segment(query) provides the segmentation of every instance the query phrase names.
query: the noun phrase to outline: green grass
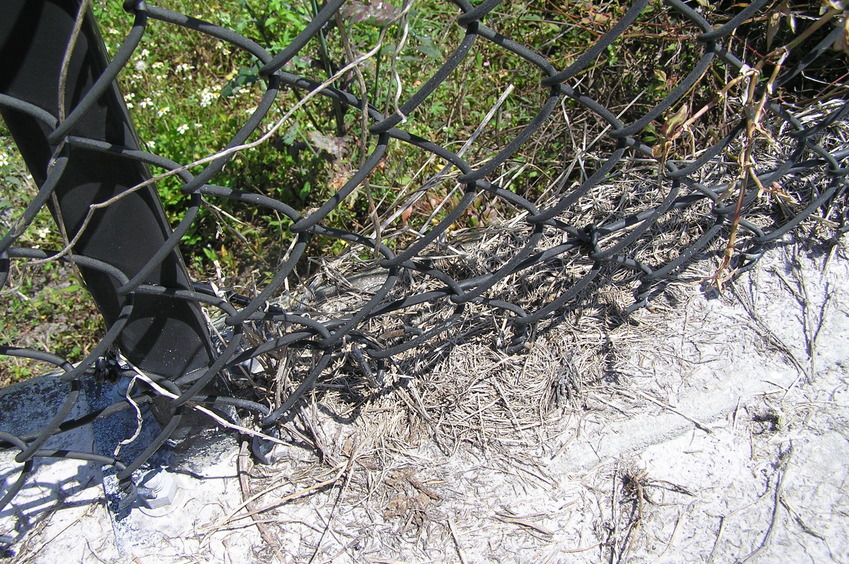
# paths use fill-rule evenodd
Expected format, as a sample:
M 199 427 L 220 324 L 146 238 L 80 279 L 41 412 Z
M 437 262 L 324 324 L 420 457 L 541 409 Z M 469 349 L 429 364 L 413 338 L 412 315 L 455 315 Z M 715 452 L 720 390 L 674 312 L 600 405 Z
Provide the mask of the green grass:
M 256 60 L 221 41 L 150 19 L 142 45 L 118 79 L 144 147 L 180 163 L 190 163 L 222 149 L 254 110 L 264 91 Z M 459 10 L 441 0 L 418 0 L 403 21 L 390 22 L 401 9 L 386 2 L 381 10 L 353 1 L 284 69 L 322 82 L 383 38 L 383 49 L 335 83 L 389 115 L 439 68 L 463 38 L 463 30 L 453 22 Z M 322 204 L 338 190 L 374 148 L 374 137 L 364 135 L 362 113 L 317 97 L 295 112 L 266 143 L 236 155 L 212 183 L 273 196 L 306 214 Z M 464 158 L 476 165 L 492 157 L 535 116 L 547 96 L 538 69 L 489 41 L 479 40 L 454 73 L 399 127 L 458 151 L 507 89 L 514 88 Z M 660 102 L 701 56 L 694 26 L 654 1 L 631 28 L 574 79 L 581 88 L 628 122 Z M 218 285 L 263 286 L 292 242 L 289 220 L 265 209 L 208 197 L 199 217 L 182 242 L 182 251 L 194 278 L 215 280 Z M 79 285 L 67 282 L 67 269 L 53 265 L 27 267 L 16 262 L 3 295 L 2 341 L 35 346 L 80 359 L 103 330 L 90 299 Z M 375 217 L 398 216 L 381 235 L 385 243 L 402 245 L 440 219 L 460 198 L 451 179 L 437 184 L 407 212 L 399 214 L 414 190 L 446 164 L 402 143 L 391 142 L 386 157 L 370 178 L 325 219 L 327 225 L 372 236 Z M 569 1 L 502 2 L 485 20 L 487 26 L 544 54 L 558 69 L 569 65 L 628 11 L 629 3 L 606 0 Z M 542 196 L 577 153 L 576 137 L 594 138 L 606 124 L 566 100 L 575 122 L 555 116 L 524 147 L 490 176 L 533 201 Z M 254 40 L 276 53 L 306 26 L 318 8 L 312 0 L 169 0 L 162 6 L 221 25 Z M 0 227 L 6 230 L 36 189 L 6 131 L 0 125 L 0 176 L 7 187 L 0 199 Z M 773 36 L 773 47 L 793 39 L 789 16 L 777 7 L 777 18 L 762 17 L 744 26 L 728 41 L 753 64 L 766 50 L 767 31 Z M 115 54 L 134 20 L 118 0 L 94 0 L 94 9 L 108 52 Z M 456 222 L 455 229 L 488 226 L 516 213 L 500 200 L 484 195 Z M 685 97 L 691 109 L 706 105 L 729 79 L 722 65 L 715 65 Z M 62 241 L 49 214 L 44 210 L 18 244 L 61 249 Z M 188 202 L 172 177 L 156 185 L 171 223 L 178 223 Z M 259 136 L 304 96 L 304 92 L 283 88 Z M 313 237 L 308 256 L 339 254 L 348 245 L 330 238 Z M 1 379 L 13 380 L 34 371 L 25 362 L 0 360 Z M 834 68 L 816 68 L 825 81 L 839 85 L 846 60 L 835 56 Z M 704 133 L 727 126 L 719 108 L 696 124 Z M 729 3 L 704 7 L 720 22 L 740 8 Z M 643 131 L 643 141 L 656 144 L 663 118 Z M 826 95 L 801 81 L 796 90 L 801 99 Z M 591 153 L 580 156 L 588 170 L 599 164 Z M 578 166 L 567 180 L 570 185 L 586 177 Z M 594 149 L 602 155 L 613 143 L 604 137 Z M 300 272 L 307 275 L 312 263 L 303 260 Z M 60 324 L 47 332 L 35 330 L 53 322 Z
M 141 138 L 150 150 L 179 162 L 191 162 L 222 148 L 256 105 L 265 87 L 256 75 L 257 61 L 216 40 L 151 20 L 143 46 L 119 78 Z M 422 0 L 410 10 L 404 48 L 394 55 L 405 31 L 400 23 L 386 27 L 387 14 L 348 11 L 321 32 L 286 69 L 322 81 L 355 56 L 370 50 L 384 31 L 384 49 L 360 66 L 365 89 L 354 72 L 336 83 L 359 96 L 365 96 L 387 116 L 394 111 L 396 98 L 403 102 L 437 70 L 462 38 L 462 29 L 452 23 L 458 12 L 454 6 L 434 0 Z M 271 142 L 239 155 L 212 182 L 267 194 L 306 212 L 330 198 L 373 148 L 374 137 L 363 137 L 362 115 L 352 108 L 338 108 L 320 96 L 309 103 L 278 131 Z M 402 126 L 410 132 L 456 149 L 467 139 L 509 84 L 517 88 L 467 157 L 475 163 L 495 155 L 506 135 L 513 136 L 536 114 L 546 94 L 538 85 L 540 73 L 521 59 L 485 41 L 479 41 L 469 58 Z M 290 241 L 287 219 L 218 199 L 211 202 L 182 243 L 191 268 L 201 277 L 215 274 L 215 264 L 231 255 L 244 257 L 236 267 L 244 272 L 270 273 Z M 189 1 L 172 1 L 168 7 L 226 26 L 277 52 L 304 26 L 316 8 L 310 1 L 267 3 L 230 0 L 214 5 Z M 372 227 L 371 211 L 382 217 L 397 209 L 399 192 L 425 163 L 428 155 L 393 141 L 384 164 L 327 218 L 328 225 L 365 233 Z M 493 24 L 512 36 L 538 38 L 558 25 L 523 15 L 524 7 L 511 7 L 509 12 L 494 15 Z M 130 20 L 116 1 L 98 2 L 96 12 L 110 51 L 115 51 Z M 186 204 L 176 182 L 162 182 L 158 187 L 170 220 L 177 222 Z M 563 144 L 555 140 L 542 152 L 539 147 L 519 160 L 558 161 Z M 272 122 L 304 94 L 284 89 L 270 118 Z M 337 241 L 316 239 L 312 253 L 332 253 L 339 249 Z M 430 201 L 453 203 L 448 183 L 432 191 Z M 476 226 L 487 221 L 484 213 L 469 213 L 468 222 Z M 422 172 L 425 177 L 444 166 L 440 161 Z
M 19 261 L 12 261 L 9 279 L 0 293 L 0 345 L 24 346 L 55 353 L 73 362 L 81 360 L 98 341 L 103 331 L 103 323 L 90 296 L 76 279 L 73 268 L 53 261 L 38 265 L 28 265 Z M 36 187 L 4 125 L 0 121 L 0 174 L 5 188 L 0 200 L 0 230 L 5 234 L 18 214 L 27 204 L 36 191 Z M 51 215 L 43 208 L 15 246 L 51 249 L 62 248 L 61 238 Z M 51 370 L 56 367 L 15 357 L 0 356 L 0 387 Z

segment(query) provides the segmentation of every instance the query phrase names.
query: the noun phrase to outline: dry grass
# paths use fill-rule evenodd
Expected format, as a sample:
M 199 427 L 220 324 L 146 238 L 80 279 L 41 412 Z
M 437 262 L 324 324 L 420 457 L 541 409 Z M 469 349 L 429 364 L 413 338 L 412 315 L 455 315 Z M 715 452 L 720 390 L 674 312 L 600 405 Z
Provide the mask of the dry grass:
M 716 269 L 715 258 L 724 251 L 726 241 L 721 236 L 672 278 L 665 280 L 650 308 L 626 314 L 639 280 L 631 271 L 606 267 L 585 293 L 538 324 L 523 353 L 503 353 L 513 334 L 509 316 L 499 309 L 472 302 L 459 311 L 445 297 L 368 320 L 358 330 L 359 337 L 388 348 L 437 327 L 456 315 L 455 323 L 440 335 L 393 357 L 380 371 L 373 360 L 365 371 L 349 346 L 336 354 L 326 374 L 281 426 L 292 446 L 279 451 L 296 460 L 279 459 L 270 469 L 255 467 L 247 479 L 249 491 L 260 491 L 289 471 L 290 492 L 264 504 L 331 508 L 329 521 L 340 506 L 349 511 L 383 508 L 379 521 L 390 524 L 407 542 L 451 545 L 462 554 L 456 530 L 446 525 L 439 508 L 444 497 L 453 495 L 448 472 L 433 467 L 426 453 L 434 448 L 446 456 L 460 451 L 480 452 L 483 458 L 511 464 L 522 459 L 521 452 L 547 452 L 565 422 L 577 422 L 596 412 L 609 421 L 627 418 L 631 412 L 649 404 L 678 414 L 708 432 L 710 428 L 658 399 L 668 395 L 646 373 L 647 367 L 630 365 L 670 336 L 656 320 L 673 314 Z M 643 539 L 639 530 L 655 504 L 692 495 L 685 487 L 654 479 L 627 463 L 608 475 L 614 493 L 604 552 L 611 561 L 626 560 L 630 550 Z M 483 230 L 455 230 L 430 248 L 424 260 L 459 281 L 495 271 L 525 242 L 529 232 L 519 216 Z M 310 290 L 295 298 L 303 314 L 324 321 L 353 313 L 369 299 L 382 276 L 352 251 L 323 266 L 320 276 L 302 285 Z M 656 171 L 637 162 L 623 168 L 615 181 L 600 184 L 558 220 L 577 225 L 609 221 L 658 204 L 666 196 L 666 182 L 657 183 Z M 565 254 L 504 278 L 485 295 L 533 311 L 551 301 L 587 272 L 591 263 L 577 253 Z M 702 202 L 663 214 L 657 225 L 627 247 L 629 255 L 656 268 L 673 259 L 712 224 L 709 201 Z M 289 349 L 265 355 L 254 392 L 273 408 L 278 405 L 316 361 L 313 352 Z M 796 199 L 792 205 L 765 194 L 745 211 L 745 219 L 768 230 L 815 197 L 822 172 L 815 170 L 796 175 L 782 187 Z M 392 294 L 398 298 L 438 290 L 444 284 L 419 272 L 404 272 Z M 776 144 L 763 145 L 757 161 L 766 170 L 785 160 L 790 150 L 782 127 L 775 127 Z M 830 217 L 842 212 L 841 202 L 835 202 L 819 216 L 807 220 L 801 229 L 824 240 L 835 236 Z M 531 532 L 543 543 L 547 528 L 536 519 L 505 510 L 500 520 Z M 706 185 L 728 183 L 735 173 L 719 156 L 699 180 Z M 836 123 L 823 136 L 824 147 L 845 146 L 849 133 L 846 123 Z M 563 243 L 562 231 L 546 228 L 540 251 Z M 257 343 L 281 327 L 253 327 Z M 553 185 L 545 196 L 549 203 L 561 195 Z M 275 536 L 277 517 L 262 522 Z M 528 475 L 544 482 L 545 476 L 529 466 Z M 319 550 L 320 546 L 303 547 L 302 555 Z M 623 235 L 616 234 L 603 243 L 606 247 Z M 382 384 L 367 377 L 381 374 Z M 748 244 L 744 233 L 737 244 Z
M 658 399 L 667 395 L 651 377 L 651 367 L 631 365 L 665 340 L 675 338 L 657 319 L 670 314 L 705 280 L 718 277 L 717 262 L 728 248 L 733 255 L 753 242 L 744 229 L 734 237 L 725 231 L 682 267 L 656 283 L 650 309 L 627 313 L 641 280 L 638 271 L 610 263 L 581 295 L 535 325 L 520 353 L 503 352 L 518 334 L 510 313 L 483 300 L 456 307 L 445 295 L 367 320 L 333 354 L 329 367 L 316 384 L 279 424 L 285 442 L 272 466 L 251 466 L 242 448 L 239 475 L 245 503 L 221 520 L 208 534 L 231 527 L 257 526 L 274 556 L 316 557 L 340 512 L 362 512 L 360 523 L 378 522 L 398 534 L 394 542 L 448 546 L 464 560 L 462 532 L 441 512 L 441 501 L 458 494 L 452 481 L 458 472 L 432 465 L 430 454 L 476 453 L 499 472 L 522 474 L 516 481 L 552 482 L 551 478 L 523 457 L 528 451 L 556 457 L 570 442 L 551 448 L 565 421 L 578 422 L 596 413 L 611 423 L 648 404 L 677 413 L 704 431 L 710 428 Z M 660 162 L 642 155 L 625 160 L 555 220 L 571 226 L 611 225 L 660 206 L 673 185 L 662 170 L 663 159 L 682 165 L 700 156 L 695 139 L 709 128 L 696 122 L 689 134 L 694 143 L 679 142 Z M 416 259 L 459 282 L 492 273 L 507 264 L 532 233 L 523 212 L 483 195 L 490 205 L 486 227 L 475 229 L 460 221 Z M 363 248 L 350 248 L 336 257 L 316 259 L 310 279 L 294 280 L 285 298 L 285 309 L 323 323 L 351 317 L 367 303 L 386 275 Z M 646 540 L 640 530 L 652 517 L 652 506 L 692 494 L 682 486 L 653 478 L 628 461 L 597 473 L 599 491 L 612 492 L 598 547 L 611 562 L 625 561 L 633 548 Z M 588 111 L 578 115 L 564 104 L 529 147 L 530 156 L 559 128 L 569 134 L 569 164 L 539 192 L 536 204 L 545 209 L 576 188 L 611 152 L 604 125 Z M 486 299 L 508 302 L 531 312 L 545 307 L 591 271 L 586 249 L 574 249 L 503 278 L 484 294 Z M 667 212 L 618 254 L 657 269 L 677 258 L 713 225 L 712 201 L 707 199 Z M 256 370 L 245 370 L 228 382 L 231 392 L 278 408 L 316 365 L 318 352 L 290 345 L 258 356 Z M 732 186 L 745 166 L 731 157 L 753 151 L 759 172 L 775 168 L 788 159 L 796 146 L 785 123 L 776 120 L 762 124 L 770 132 L 757 140 L 738 141 L 702 168 L 697 181 L 706 186 Z M 807 169 L 752 201 L 739 216 L 769 232 L 816 199 L 824 176 L 820 169 Z M 544 515 L 505 507 L 495 513 L 499 521 L 531 535 L 527 542 L 542 545 L 552 537 Z M 845 204 L 835 200 L 805 222 L 803 229 L 824 243 L 834 238 Z M 390 297 L 394 300 L 441 290 L 445 283 L 423 272 L 404 270 Z M 358 356 L 364 342 L 386 348 L 398 346 L 449 324 L 446 330 L 380 363 Z M 393 209 L 373 222 L 387 224 L 380 236 L 399 250 L 421 235 L 402 222 L 392 222 Z M 251 347 L 288 334 L 294 324 L 252 322 L 245 326 L 246 341 Z M 849 125 L 835 122 L 816 139 L 828 151 L 849 145 Z M 562 228 L 547 224 L 535 253 L 555 248 L 567 240 Z M 627 239 L 635 225 L 626 225 L 597 241 L 606 250 Z M 508 162 L 496 174 L 505 187 L 525 171 L 521 163 Z M 835 99 L 799 116 L 803 124 L 814 122 L 843 102 Z M 447 176 L 448 193 L 431 207 L 450 206 L 450 194 L 463 188 Z M 741 116 L 743 105 L 728 97 L 723 111 Z M 297 516 L 306 510 L 320 514 L 323 528 Z M 287 550 L 290 538 L 301 544 L 305 527 L 313 540 Z M 692 185 L 682 187 L 681 195 L 699 194 Z M 757 423 L 773 422 L 768 412 Z
M 433 435 L 451 443 L 459 438 L 476 440 L 505 431 L 527 431 L 548 418 L 553 407 L 579 405 L 581 390 L 606 378 L 614 361 L 616 339 L 649 345 L 658 335 L 625 313 L 640 279 L 631 270 L 612 267 L 604 270 L 587 292 L 536 326 L 536 335 L 527 341 L 534 354 L 510 355 L 500 352 L 515 334 L 509 316 L 499 309 L 472 302 L 460 310 L 445 297 L 369 320 L 357 331 L 382 347 L 397 346 L 454 318 L 456 322 L 444 333 L 394 357 L 385 366 L 386 388 L 374 390 L 348 350 L 338 353 L 329 375 L 322 379 L 314 395 L 339 417 L 348 417 L 354 409 L 397 392 L 406 398 L 405 405 Z M 465 230 L 450 233 L 421 259 L 458 281 L 492 273 L 507 262 L 524 243 L 530 231 L 519 216 L 498 226 L 475 231 Z M 368 301 L 374 288 L 382 281 L 382 272 L 348 252 L 323 268 L 320 277 L 304 285 L 313 291 L 298 298 L 304 313 L 321 322 L 351 314 Z M 504 278 L 484 295 L 534 311 L 553 300 L 588 272 L 592 262 L 573 251 Z M 666 194 L 650 173 L 638 165 L 625 169 L 616 182 L 599 184 L 591 195 L 561 217 L 564 222 L 577 225 L 597 223 L 612 216 L 622 217 L 657 204 Z M 664 214 L 653 228 L 626 248 L 628 255 L 657 269 L 675 258 L 713 223 L 708 200 Z M 745 213 L 745 220 L 768 229 L 785 221 L 783 214 L 801 208 L 816 196 L 817 170 L 789 179 L 784 189 L 796 200 L 791 210 L 779 199 L 764 195 Z M 711 275 L 711 257 L 723 251 L 725 243 L 721 235 L 676 276 L 658 283 L 674 287 L 652 304 L 657 309 L 676 302 L 674 284 L 695 284 Z M 392 295 L 402 298 L 440 289 L 445 284 L 416 271 L 404 272 Z M 804 229 L 822 238 L 835 236 L 828 213 L 839 213 L 839 201 L 822 215 L 808 220 Z M 786 159 L 791 148 L 766 147 L 758 162 L 769 169 Z M 279 352 L 264 364 L 268 373 L 277 373 L 281 362 L 308 363 L 310 355 L 299 351 L 295 361 Z M 849 127 L 839 122 L 829 130 L 829 148 L 847 142 Z M 544 250 L 563 243 L 562 231 L 547 228 L 537 249 Z M 719 184 L 734 175 L 733 171 L 720 174 L 721 156 L 701 182 Z M 628 232 L 624 230 L 602 241 L 607 248 Z M 748 236 L 740 234 L 739 245 L 747 245 Z M 376 363 L 370 363 L 371 372 L 378 373 Z

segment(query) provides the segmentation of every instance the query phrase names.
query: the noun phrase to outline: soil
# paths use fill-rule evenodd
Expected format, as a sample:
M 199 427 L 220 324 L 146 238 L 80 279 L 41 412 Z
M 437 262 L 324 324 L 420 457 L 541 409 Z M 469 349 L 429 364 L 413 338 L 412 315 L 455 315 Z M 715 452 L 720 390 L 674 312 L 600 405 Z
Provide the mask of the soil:
M 139 510 L 112 527 L 97 477 L 86 480 L 88 487 L 59 486 L 61 504 L 14 504 L 31 529 L 15 550 L 19 561 L 56 562 L 59 557 L 83 561 L 191 562 L 196 561 L 247 562 L 681 562 L 849 561 L 849 472 L 849 357 L 842 338 L 849 328 L 849 239 L 829 249 L 808 249 L 796 242 L 770 251 L 752 273 L 743 275 L 717 295 L 689 285 L 669 289 L 666 302 L 632 314 L 630 322 L 601 332 L 598 324 L 564 319 L 540 334 L 531 352 L 509 357 L 474 342 L 457 345 L 425 376 L 413 380 L 389 373 L 389 389 L 356 406 L 317 394 L 289 429 L 303 437 L 275 449 L 271 466 L 254 465 L 231 436 L 218 432 L 212 456 L 184 453 L 172 468 L 182 487 L 173 505 L 159 510 Z

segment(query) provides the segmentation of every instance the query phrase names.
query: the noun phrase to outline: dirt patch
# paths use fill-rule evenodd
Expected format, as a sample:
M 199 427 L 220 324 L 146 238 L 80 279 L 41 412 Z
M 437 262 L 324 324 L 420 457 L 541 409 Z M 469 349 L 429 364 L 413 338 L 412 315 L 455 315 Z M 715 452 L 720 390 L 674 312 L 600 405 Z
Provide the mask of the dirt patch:
M 509 357 L 475 342 L 458 344 L 425 376 L 417 379 L 396 371 L 387 375 L 395 385 L 351 409 L 317 392 L 289 428 L 302 444 L 279 448 L 273 466 L 245 468 L 250 492 L 268 491 L 254 500 L 255 514 L 271 539 L 263 550 L 276 550 L 284 560 L 349 561 L 643 561 L 697 559 L 708 561 L 843 561 L 849 556 L 846 526 L 847 397 L 849 386 L 841 335 L 849 328 L 849 293 L 839 282 L 849 274 L 846 240 L 827 252 L 808 252 L 794 244 L 772 251 L 753 274 L 742 277 L 721 296 L 706 296 L 693 287 L 677 287 L 670 306 L 636 312 L 634 322 L 604 331 L 582 327 L 580 318 L 558 323 L 561 330 L 542 334 L 530 353 Z

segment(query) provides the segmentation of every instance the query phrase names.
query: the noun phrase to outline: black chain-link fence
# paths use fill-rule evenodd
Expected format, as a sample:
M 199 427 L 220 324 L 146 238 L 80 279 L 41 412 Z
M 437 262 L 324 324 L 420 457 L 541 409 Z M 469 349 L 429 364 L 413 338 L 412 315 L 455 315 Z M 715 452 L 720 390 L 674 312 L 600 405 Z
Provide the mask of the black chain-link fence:
M 9 287 L 14 264 L 60 261 L 78 268 L 109 329 L 81 362 L 73 364 L 50 351 L 9 344 L 0 346 L 1 355 L 36 359 L 60 368 L 68 397 L 46 426 L 23 436 L 3 427 L 0 438 L 19 466 L 0 502 L 2 508 L 15 496 L 40 457 L 78 458 L 116 467 L 121 483 L 131 489 L 133 474 L 170 438 L 188 407 L 206 406 L 238 422 L 239 413 L 255 413 L 258 429 L 268 434 L 295 410 L 304 394 L 342 362 L 373 390 L 381 389 L 386 368 L 413 352 L 483 329 L 505 353 L 516 354 L 533 345 L 535 323 L 563 312 L 602 282 L 632 289 L 635 301 L 623 312 L 649 303 L 696 258 L 719 257 L 705 283 L 719 287 L 734 273 L 750 269 L 767 247 L 804 221 L 835 236 L 844 230 L 848 143 L 844 128 L 849 106 L 842 101 L 847 30 L 843 5 L 833 3 L 801 22 L 779 49 L 756 37 L 774 33 L 775 5 L 765 0 L 720 11 L 694 2 L 640 0 L 621 12 L 580 56 L 555 67 L 556 42 L 538 50 L 487 25 L 502 2 L 453 0 L 458 12 L 449 22 L 463 37 L 431 76 L 419 76 L 412 96 L 400 87 L 388 113 L 372 103 L 354 76 L 374 51 L 352 52 L 322 80 L 302 65 L 297 75 L 290 63 L 342 21 L 379 10 L 384 28 L 407 29 L 410 6 L 332 0 L 283 48 L 272 52 L 235 31 L 140 1 L 124 2 L 133 22 L 108 65 L 86 2 L 11 2 L 0 28 L 2 59 L 0 109 L 40 190 L 25 209 L 16 209 L 0 244 L 0 287 Z M 137 140 L 115 80 L 149 38 L 146 29 L 153 19 L 210 36 L 252 57 L 264 93 L 225 148 L 200 162 L 176 162 L 147 150 Z M 362 157 L 327 199 L 299 209 L 291 202 L 223 181 L 234 158 L 251 159 L 250 147 L 279 142 L 282 122 L 272 110 L 283 92 L 301 92 L 305 106 L 327 102 L 365 123 L 358 144 Z M 469 63 L 480 46 L 505 51 L 527 74 L 536 74 L 534 91 L 521 94 L 540 103 L 530 119 L 497 132 L 497 147 L 489 153 L 420 136 L 424 124 L 415 121 L 441 86 L 469 67 L 482 80 L 501 69 Z M 201 209 L 219 202 L 287 219 L 287 249 L 267 280 L 250 292 L 192 281 L 180 256 L 181 239 L 194 227 Z M 612 102 L 606 92 L 593 91 L 588 76 L 647 29 L 641 19 L 651 10 L 675 21 L 690 56 L 654 73 L 667 81 L 658 102 L 647 105 Z M 136 407 L 156 409 L 162 431 L 128 461 L 111 452 L 75 453 L 44 448 L 50 437 Z M 387 169 L 400 170 L 397 146 L 432 158 L 444 168 L 430 177 L 412 181 L 349 222 L 337 218 L 346 201 L 372 190 L 370 183 Z M 517 189 L 531 169 L 512 167 L 524 146 L 550 143 L 552 134 L 587 138 L 574 123 L 596 123 L 587 153 L 563 151 L 558 171 L 545 173 L 554 180 L 532 196 Z M 107 381 L 132 382 L 124 400 L 70 419 L 84 384 Z M 64 249 L 45 250 L 18 245 L 40 209 L 48 206 L 67 242 Z M 169 225 L 154 187 L 164 176 L 179 177 L 186 203 L 183 216 Z M 803 93 L 814 82 L 833 87 L 826 96 Z M 509 90 L 480 124 L 487 126 Z M 312 252 L 334 250 L 321 264 Z M 278 374 L 269 374 L 269 358 L 277 359 Z M 151 177 L 150 166 L 170 172 Z M 468 320 L 490 319 L 484 329 Z M 826 65 L 833 75 L 815 75 Z

